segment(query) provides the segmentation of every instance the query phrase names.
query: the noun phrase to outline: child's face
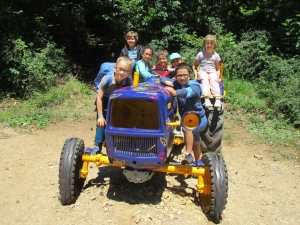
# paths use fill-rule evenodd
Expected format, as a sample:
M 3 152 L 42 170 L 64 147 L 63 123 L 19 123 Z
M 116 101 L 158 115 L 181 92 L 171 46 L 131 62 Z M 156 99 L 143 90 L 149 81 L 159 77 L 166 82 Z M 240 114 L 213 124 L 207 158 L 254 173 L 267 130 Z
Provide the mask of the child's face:
M 174 59 L 173 59 L 171 63 L 173 68 L 175 68 L 178 64 L 182 63 L 182 59 L 180 58 L 176 58 Z
M 167 66 L 167 58 L 164 56 L 158 56 L 158 61 L 159 65 L 163 67 Z
M 135 47 L 136 45 L 136 38 L 135 40 L 134 36 L 127 36 L 126 39 L 127 43 L 129 46 L 130 47 Z
M 190 73 L 189 75 L 189 70 L 184 68 L 182 69 L 178 69 L 176 73 L 175 78 L 178 82 L 179 83 L 183 86 L 185 86 L 189 81 L 191 77 Z
M 115 76 L 115 78 L 116 82 L 120 82 L 124 79 L 131 74 L 132 70 L 131 66 L 123 61 L 118 61 L 114 68 Z
M 152 50 L 150 49 L 145 49 L 142 56 L 143 56 L 143 60 L 147 62 L 149 62 L 151 60 L 152 56 Z
M 205 41 L 205 45 L 203 46 L 205 46 L 205 50 L 209 52 L 212 52 L 215 47 L 215 45 L 213 41 Z

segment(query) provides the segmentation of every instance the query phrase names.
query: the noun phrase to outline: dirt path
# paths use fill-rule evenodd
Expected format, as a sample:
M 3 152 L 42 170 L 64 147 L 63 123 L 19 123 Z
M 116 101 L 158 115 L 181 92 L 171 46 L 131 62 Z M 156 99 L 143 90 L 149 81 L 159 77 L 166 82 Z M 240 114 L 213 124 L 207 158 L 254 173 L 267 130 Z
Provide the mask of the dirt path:
M 157 174 L 148 182 L 141 184 L 129 183 L 118 168 L 103 167 L 99 168 L 91 165 L 90 171 L 83 191 L 76 203 L 69 206 L 62 206 L 58 200 L 58 170 L 60 153 L 65 139 L 72 137 L 81 137 L 85 142 L 86 146 L 92 146 L 94 131 L 93 114 L 89 120 L 72 122 L 68 121 L 50 125 L 46 130 L 35 131 L 31 134 L 21 134 L 8 128 L 0 128 L 0 146 L 1 151 L 0 162 L 1 167 L 0 184 L 0 204 L 2 209 L 0 213 L 0 224 L 47 224 L 112 224 L 211 224 L 202 212 L 199 206 L 194 203 L 196 178 L 184 179 L 180 176 L 172 175 Z M 261 145 L 250 146 L 246 144 L 247 134 L 243 128 L 231 126 L 231 128 L 225 129 L 223 133 L 231 133 L 235 141 L 231 143 L 225 140 L 223 144 L 223 154 L 229 171 L 229 192 L 228 203 L 224 212 L 222 224 L 300 224 L 300 175 L 299 164 L 295 161 L 274 161 L 269 154 L 270 147 Z

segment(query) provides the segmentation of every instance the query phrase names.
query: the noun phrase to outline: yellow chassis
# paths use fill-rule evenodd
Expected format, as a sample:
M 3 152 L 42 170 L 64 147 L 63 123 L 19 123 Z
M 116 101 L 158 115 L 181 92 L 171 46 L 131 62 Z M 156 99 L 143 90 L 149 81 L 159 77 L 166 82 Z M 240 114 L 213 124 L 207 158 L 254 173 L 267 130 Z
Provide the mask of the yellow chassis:
M 152 171 L 159 172 L 172 173 L 177 174 L 181 174 L 187 177 L 190 175 L 194 175 L 198 176 L 198 182 L 196 186 L 197 191 L 199 194 L 210 195 L 211 193 L 210 175 L 210 171 L 209 167 L 205 167 L 185 165 L 181 165 L 165 164 L 162 168 L 156 169 L 152 169 Z M 105 165 L 125 168 L 125 164 L 119 163 L 111 163 L 109 160 L 108 156 L 107 156 L 100 154 L 95 155 L 83 154 L 82 159 L 83 163 L 82 168 L 80 171 L 80 178 L 86 178 L 88 174 L 88 167 L 90 162 L 93 162 L 98 167 L 102 165 Z

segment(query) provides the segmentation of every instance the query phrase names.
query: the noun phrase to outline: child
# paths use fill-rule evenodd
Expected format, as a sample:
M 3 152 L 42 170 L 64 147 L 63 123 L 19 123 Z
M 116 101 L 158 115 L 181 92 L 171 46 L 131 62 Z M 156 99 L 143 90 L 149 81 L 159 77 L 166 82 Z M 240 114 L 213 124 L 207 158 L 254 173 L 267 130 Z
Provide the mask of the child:
M 139 45 L 137 45 L 138 37 L 138 33 L 133 31 L 129 31 L 125 36 L 125 39 L 127 43 L 127 47 L 126 45 L 121 51 L 120 56 L 128 56 L 133 62 L 134 65 L 140 58 L 141 60 L 141 55 L 142 47 Z
M 147 46 L 143 48 L 142 53 L 142 59 L 137 62 L 136 65 L 135 69 L 138 73 L 139 71 L 140 77 L 139 82 L 144 82 L 146 78 L 148 78 L 153 77 L 158 75 L 149 69 L 151 68 L 150 61 L 153 55 L 153 49 L 149 46 Z
M 165 77 L 169 75 L 169 73 L 173 71 L 173 70 L 168 64 L 168 55 L 169 55 L 167 51 L 165 50 L 159 50 L 157 56 L 157 60 L 158 64 L 157 65 L 153 67 L 153 71 L 155 71 L 155 73 L 160 75 L 160 77 Z
M 221 107 L 220 94 L 219 80 L 220 68 L 220 63 L 221 59 L 218 53 L 217 54 L 214 50 L 217 44 L 216 37 L 210 34 L 205 37 L 203 42 L 204 50 L 198 53 L 195 60 L 193 65 L 193 69 L 195 74 L 195 80 L 197 79 L 201 82 L 203 90 L 203 97 L 205 97 L 205 102 L 204 104 L 206 108 L 213 107 L 210 101 L 209 96 L 213 95 L 216 96 L 214 107 L 219 108 Z M 197 68 L 200 62 L 200 69 L 197 74 Z
M 104 128 L 106 123 L 106 111 L 108 103 L 109 95 L 115 90 L 119 88 L 123 87 L 127 85 L 131 85 L 131 79 L 130 82 L 126 82 L 126 78 L 132 73 L 133 64 L 132 60 L 128 57 L 124 56 L 117 58 L 116 64 L 114 67 L 114 72 L 109 73 L 102 78 L 98 86 L 98 90 L 96 102 L 97 112 L 97 118 L 96 122 L 97 130 L 100 126 L 100 128 Z M 93 152 L 97 154 L 97 153 L 102 151 L 101 150 L 102 144 L 104 140 L 102 139 L 101 143 L 96 143 L 96 145 L 93 150 Z M 112 76 L 112 78 L 111 83 L 107 85 L 108 76 Z
M 171 66 L 172 71 L 170 72 L 168 76 L 169 78 L 173 78 L 175 75 L 175 69 L 177 66 L 179 64 L 183 62 L 182 59 L 182 58 L 179 53 L 172 53 L 170 56 L 170 60 L 172 67 Z
M 125 39 L 127 43 L 127 47 L 126 45 L 121 51 L 120 56 L 128 56 L 132 61 L 135 66 L 136 62 L 142 58 L 141 55 L 142 47 L 139 45 L 137 45 L 138 37 L 138 33 L 133 31 L 129 31 L 125 36 Z
M 168 86 L 165 89 L 170 92 L 172 96 L 177 96 L 178 100 L 179 113 L 182 117 L 184 113 L 189 111 L 193 111 L 198 113 L 201 119 L 200 127 L 196 130 L 190 131 L 183 128 L 185 144 L 186 144 L 186 153 L 184 158 L 181 163 L 182 165 L 186 164 L 190 164 L 193 162 L 193 158 L 192 151 L 194 154 L 195 160 L 200 160 L 202 157 L 200 142 L 200 132 L 207 126 L 207 121 L 204 110 L 201 103 L 201 87 L 199 83 L 190 79 L 191 75 L 190 69 L 188 65 L 183 62 L 176 67 L 174 76 L 175 80 L 167 78 L 162 78 L 160 82 Z

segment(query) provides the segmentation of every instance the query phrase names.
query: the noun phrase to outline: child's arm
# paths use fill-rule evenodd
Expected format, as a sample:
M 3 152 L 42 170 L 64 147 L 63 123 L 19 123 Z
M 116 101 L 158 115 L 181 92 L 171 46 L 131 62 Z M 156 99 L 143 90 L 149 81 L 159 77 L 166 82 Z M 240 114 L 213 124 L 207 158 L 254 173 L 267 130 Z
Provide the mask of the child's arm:
M 215 64 L 217 75 L 219 78 L 220 76 L 220 61 L 216 61 Z
M 160 77 L 162 77 L 160 73 L 158 73 L 162 70 L 160 69 L 158 69 L 157 66 L 158 65 L 154 66 L 153 67 L 151 72 Z
M 144 79 L 152 77 L 156 75 L 157 74 L 153 73 L 150 72 L 148 67 L 146 67 L 145 63 L 141 62 L 143 61 L 138 61 L 136 64 L 136 71 L 140 73 L 141 77 L 142 75 Z
M 126 55 L 125 52 L 125 47 L 121 50 L 120 54 L 120 58 L 121 56 L 128 56 L 128 54 Z
M 96 123 L 97 126 L 103 127 L 105 126 L 105 122 L 106 122 L 103 116 L 102 101 L 102 100 L 104 93 L 103 91 L 99 89 L 97 95 L 96 103 L 97 109 L 97 113 L 98 117 Z
M 199 64 L 199 62 L 196 58 L 192 67 L 194 72 L 194 80 L 197 80 L 198 75 L 197 74 L 197 68 Z
M 178 98 L 179 97 L 186 98 L 190 98 L 195 96 L 197 95 L 201 96 L 201 91 L 202 93 L 200 86 L 201 85 L 197 85 L 194 84 L 190 85 L 190 86 L 186 88 L 178 89 L 176 90 Z M 194 80 L 193 82 L 195 82 Z
M 167 77 L 164 77 L 160 79 L 161 84 L 162 84 L 172 87 L 173 85 L 174 80 Z
M 167 87 L 164 89 L 168 91 L 169 92 L 171 92 L 169 93 L 173 96 L 177 96 L 177 94 L 176 90 L 172 87 Z
M 175 68 L 173 68 L 168 65 L 167 69 L 169 73 L 176 71 L 175 70 Z

